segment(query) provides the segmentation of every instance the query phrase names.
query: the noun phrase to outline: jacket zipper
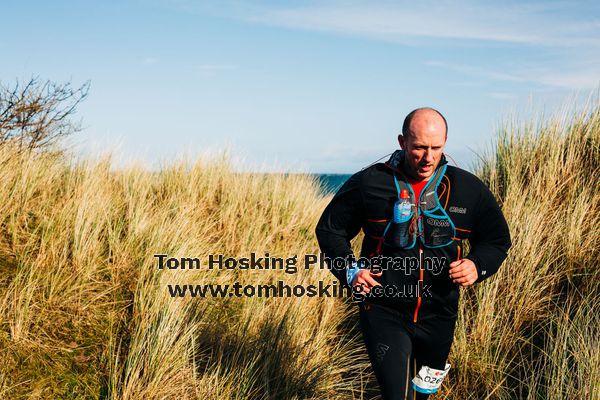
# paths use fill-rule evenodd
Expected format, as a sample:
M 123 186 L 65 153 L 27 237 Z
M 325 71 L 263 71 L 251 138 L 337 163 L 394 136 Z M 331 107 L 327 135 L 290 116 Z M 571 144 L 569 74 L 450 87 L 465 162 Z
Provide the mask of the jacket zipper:
M 417 304 L 414 311 L 413 322 L 416 323 L 418 318 L 418 312 L 422 301 L 421 294 L 421 289 L 423 282 L 423 271 L 422 267 L 423 263 L 423 251 L 421 242 L 419 237 L 417 237 L 417 241 L 419 246 L 419 279 L 417 289 L 418 298 L 417 299 Z M 422 190 L 418 198 L 415 198 L 415 200 L 417 211 L 417 216 L 420 217 L 420 198 L 423 193 Z M 410 186 L 410 183 L 407 184 Z
M 422 266 L 423 262 L 423 250 L 420 242 L 419 245 L 419 278 L 417 291 L 418 291 L 417 305 L 416 306 L 414 312 L 413 322 L 416 323 L 418 318 L 418 312 L 422 301 L 421 294 L 421 289 L 423 285 L 423 270 Z

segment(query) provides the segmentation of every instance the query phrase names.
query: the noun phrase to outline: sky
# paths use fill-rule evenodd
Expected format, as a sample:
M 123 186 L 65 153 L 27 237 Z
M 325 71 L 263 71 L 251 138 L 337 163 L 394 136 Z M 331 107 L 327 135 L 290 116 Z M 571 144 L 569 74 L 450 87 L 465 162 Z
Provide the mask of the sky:
M 155 169 L 185 155 L 189 158 L 228 153 L 235 169 L 242 171 L 296 171 L 320 173 L 352 173 L 399 148 L 397 140 L 405 115 L 417 107 L 430 106 L 442 111 L 449 124 L 447 152 L 458 166 L 469 169 L 477 155 L 488 149 L 504 120 L 525 119 L 538 112 L 548 116 L 570 104 L 582 104 L 600 88 L 600 3 L 593 1 L 420 1 L 214 1 L 173 0 L 23 1 L 0 4 L 0 80 L 5 86 L 34 77 L 78 86 L 90 81 L 90 94 L 76 111 L 84 129 L 70 138 L 69 144 L 79 155 L 92 156 L 111 150 L 120 166 L 135 162 Z

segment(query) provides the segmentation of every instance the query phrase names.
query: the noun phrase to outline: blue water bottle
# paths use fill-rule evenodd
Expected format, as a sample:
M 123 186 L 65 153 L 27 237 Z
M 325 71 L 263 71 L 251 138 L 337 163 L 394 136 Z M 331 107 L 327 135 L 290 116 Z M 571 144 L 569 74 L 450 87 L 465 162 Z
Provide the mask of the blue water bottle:
M 410 203 L 408 190 L 404 189 L 400 193 L 400 199 L 396 202 L 394 206 L 392 224 L 391 222 L 390 230 L 387 240 L 388 243 L 396 247 L 406 247 L 409 242 L 409 229 L 412 216 L 412 208 Z
M 396 202 L 394 209 L 394 213 L 393 220 L 396 223 L 402 223 L 410 220 L 412 212 L 410 203 L 408 190 L 402 189 L 400 195 L 400 200 Z

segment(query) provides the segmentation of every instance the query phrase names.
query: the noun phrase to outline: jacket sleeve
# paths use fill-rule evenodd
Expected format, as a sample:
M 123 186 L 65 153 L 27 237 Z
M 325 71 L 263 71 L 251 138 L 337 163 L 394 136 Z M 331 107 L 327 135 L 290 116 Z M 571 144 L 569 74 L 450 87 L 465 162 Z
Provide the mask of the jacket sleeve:
M 511 240 L 508 226 L 503 214 L 495 198 L 486 185 L 482 183 L 481 197 L 475 219 L 475 225 L 469 237 L 469 242 L 472 248 L 466 258 L 474 262 L 477 269 L 478 275 L 476 282 L 480 282 L 491 276 L 497 272 L 500 266 L 507 256 L 507 252 L 511 246 Z
M 316 235 L 321 251 L 326 257 L 328 268 L 343 285 L 347 285 L 346 272 L 349 265 L 345 262 L 354 258 L 350 242 L 360 232 L 364 209 L 360 183 L 360 171 L 350 177 L 337 192 L 322 214 L 316 227 Z

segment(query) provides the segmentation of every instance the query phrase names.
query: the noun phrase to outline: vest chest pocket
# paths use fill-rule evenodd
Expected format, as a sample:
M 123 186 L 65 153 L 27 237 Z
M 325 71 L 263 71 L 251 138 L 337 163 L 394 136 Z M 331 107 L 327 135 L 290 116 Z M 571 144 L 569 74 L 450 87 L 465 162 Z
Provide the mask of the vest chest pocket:
M 419 230 L 424 233 L 421 237 L 424 246 L 431 248 L 443 247 L 451 244 L 456 235 L 456 230 L 454 224 L 450 218 L 440 206 L 439 208 L 430 211 L 424 210 L 422 212 L 422 216 L 419 220 Z

